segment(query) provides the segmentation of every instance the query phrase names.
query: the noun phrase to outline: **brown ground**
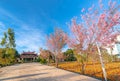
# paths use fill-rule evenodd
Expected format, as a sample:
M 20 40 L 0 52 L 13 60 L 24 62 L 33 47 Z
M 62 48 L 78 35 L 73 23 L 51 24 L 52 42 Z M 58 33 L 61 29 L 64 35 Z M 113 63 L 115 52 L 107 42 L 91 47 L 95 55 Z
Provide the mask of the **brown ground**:
M 87 76 L 81 75 L 67 71 L 63 70 L 53 67 L 39 64 L 40 63 L 25 63 L 23 64 L 17 64 L 12 66 L 8 66 L 3 68 L 0 68 L 0 81 L 101 81 Z

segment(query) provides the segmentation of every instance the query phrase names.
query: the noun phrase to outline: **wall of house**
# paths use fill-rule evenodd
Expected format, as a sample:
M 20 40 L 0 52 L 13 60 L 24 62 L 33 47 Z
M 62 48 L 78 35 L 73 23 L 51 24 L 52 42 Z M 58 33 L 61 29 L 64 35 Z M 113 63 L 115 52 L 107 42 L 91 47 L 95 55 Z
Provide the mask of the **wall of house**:
M 110 48 L 106 48 L 109 54 L 115 55 L 120 54 L 120 38 L 120 34 L 117 38 L 117 40 L 119 43 L 113 44 L 114 45 L 112 51 Z

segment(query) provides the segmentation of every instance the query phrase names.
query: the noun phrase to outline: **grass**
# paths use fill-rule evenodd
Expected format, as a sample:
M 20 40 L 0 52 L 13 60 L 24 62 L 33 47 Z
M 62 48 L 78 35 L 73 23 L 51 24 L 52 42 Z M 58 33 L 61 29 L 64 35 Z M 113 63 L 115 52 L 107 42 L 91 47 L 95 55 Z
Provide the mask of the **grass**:
M 109 63 L 106 63 L 105 66 L 107 73 L 107 78 L 111 81 L 120 81 L 120 62 L 113 62 Z M 92 63 L 88 62 L 90 63 L 86 63 L 85 71 L 85 75 L 88 75 L 94 77 L 103 79 L 103 75 L 101 67 L 101 64 L 99 63 L 94 63 L 90 62 Z M 63 62 L 59 64 L 59 68 L 74 72 L 80 73 L 81 75 L 81 64 L 79 64 L 76 62 Z

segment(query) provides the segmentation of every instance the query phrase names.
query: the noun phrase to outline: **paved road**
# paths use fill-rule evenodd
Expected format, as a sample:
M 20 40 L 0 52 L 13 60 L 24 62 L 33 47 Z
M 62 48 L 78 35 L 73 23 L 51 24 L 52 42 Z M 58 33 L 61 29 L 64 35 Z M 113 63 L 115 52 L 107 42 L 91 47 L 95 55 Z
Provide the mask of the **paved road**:
M 81 75 L 67 71 L 55 68 L 55 67 L 48 66 L 39 64 L 40 63 L 25 63 L 23 64 L 17 64 L 12 66 L 8 66 L 3 68 L 0 68 L 0 81 L 99 81 L 99 80 L 89 77 Z

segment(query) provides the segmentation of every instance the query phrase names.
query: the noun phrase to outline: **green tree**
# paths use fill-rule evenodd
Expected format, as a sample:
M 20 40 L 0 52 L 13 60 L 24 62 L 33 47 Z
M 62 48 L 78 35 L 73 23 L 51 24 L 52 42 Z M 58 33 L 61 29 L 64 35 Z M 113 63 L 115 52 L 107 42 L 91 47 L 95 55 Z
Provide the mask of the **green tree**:
M 7 35 L 5 31 L 4 33 L 4 37 L 2 39 L 1 44 L 0 42 L 1 46 L 6 47 L 7 47 Z
M 65 53 L 64 51 L 65 58 L 66 56 L 65 61 L 76 61 L 76 58 L 74 54 L 72 49 L 68 49 Z
M 4 48 L 0 48 L 0 63 L 2 66 L 10 64 L 9 58 L 10 60 L 10 55 L 8 54 L 6 54 L 6 49 Z
M 10 58 L 10 60 L 9 58 L 10 63 L 14 63 L 16 59 L 15 55 L 16 57 L 16 50 L 12 48 L 7 48 L 6 50 L 6 54 L 8 54 Z
M 10 28 L 9 27 L 7 32 L 8 34 L 9 44 L 8 42 L 9 47 L 14 48 L 16 47 L 15 41 L 15 37 L 14 30 Z
M 18 51 L 14 48 L 16 47 L 15 40 L 15 34 L 13 30 L 13 29 L 10 28 L 6 31 L 8 32 L 4 32 L 4 36 L 1 41 L 0 44 L 2 47 L 1 49 L 0 47 L 0 65 L 7 65 L 13 63 L 15 63 L 16 60 L 19 56 Z

